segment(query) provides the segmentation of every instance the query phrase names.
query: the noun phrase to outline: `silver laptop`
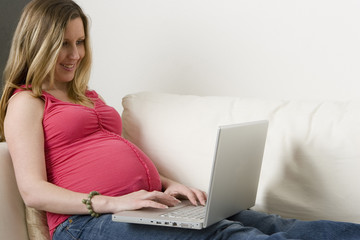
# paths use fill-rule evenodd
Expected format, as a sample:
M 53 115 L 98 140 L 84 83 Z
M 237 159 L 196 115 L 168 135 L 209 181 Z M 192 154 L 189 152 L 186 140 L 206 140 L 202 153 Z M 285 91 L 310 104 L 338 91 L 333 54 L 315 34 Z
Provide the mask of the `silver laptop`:
M 268 120 L 260 121 L 239 124 L 220 126 L 218 130 L 216 149 L 213 164 L 206 206 L 192 206 L 189 201 L 183 201 L 179 205 L 165 209 L 144 208 L 139 210 L 127 211 L 123 211 L 112 215 L 112 221 L 175 227 L 197 229 L 205 228 L 221 220 L 229 217 L 237 213 L 242 210 L 247 209 L 255 205 L 256 196 L 261 168 L 268 125 Z

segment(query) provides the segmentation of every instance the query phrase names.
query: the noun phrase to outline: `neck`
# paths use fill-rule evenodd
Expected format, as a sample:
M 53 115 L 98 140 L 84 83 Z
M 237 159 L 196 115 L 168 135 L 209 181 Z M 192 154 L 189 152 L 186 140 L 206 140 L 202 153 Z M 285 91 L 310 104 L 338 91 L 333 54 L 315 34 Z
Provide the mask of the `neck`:
M 68 91 L 68 84 L 66 83 L 60 83 L 56 82 L 51 84 L 48 80 L 47 82 L 43 84 L 42 89 L 46 91 L 59 91 L 65 93 L 69 92 Z

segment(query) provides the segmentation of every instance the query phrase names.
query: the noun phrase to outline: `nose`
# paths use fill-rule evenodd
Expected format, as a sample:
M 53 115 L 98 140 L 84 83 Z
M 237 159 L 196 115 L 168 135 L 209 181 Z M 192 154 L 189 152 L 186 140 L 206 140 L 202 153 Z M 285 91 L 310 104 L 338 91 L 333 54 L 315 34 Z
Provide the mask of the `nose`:
M 80 56 L 78 47 L 76 45 L 71 47 L 68 55 L 70 59 L 72 59 L 76 60 L 80 59 Z

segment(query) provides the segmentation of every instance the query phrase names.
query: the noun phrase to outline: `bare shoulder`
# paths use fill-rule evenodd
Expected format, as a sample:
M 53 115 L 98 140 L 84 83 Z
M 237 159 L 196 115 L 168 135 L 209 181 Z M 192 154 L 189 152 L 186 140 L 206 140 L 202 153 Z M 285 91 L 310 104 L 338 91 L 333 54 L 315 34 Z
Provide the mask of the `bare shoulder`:
M 13 95 L 9 100 L 9 105 L 12 105 L 28 107 L 43 107 L 44 105 L 44 101 L 39 98 L 34 97 L 30 91 L 22 91 Z
M 18 116 L 19 116 L 20 113 L 22 116 L 42 117 L 43 112 L 44 108 L 44 101 L 41 99 L 34 97 L 30 91 L 21 91 L 23 92 L 19 92 L 12 96 L 9 100 L 7 111 L 7 116 L 8 114 L 10 115 L 14 114 Z

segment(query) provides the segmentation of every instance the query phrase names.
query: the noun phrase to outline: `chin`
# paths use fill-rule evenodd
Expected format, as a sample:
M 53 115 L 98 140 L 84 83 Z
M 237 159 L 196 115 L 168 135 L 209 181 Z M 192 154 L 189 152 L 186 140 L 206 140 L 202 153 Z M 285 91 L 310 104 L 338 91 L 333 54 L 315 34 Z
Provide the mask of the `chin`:
M 73 75 L 69 76 L 65 76 L 63 75 L 59 77 L 56 77 L 55 75 L 55 80 L 59 82 L 66 83 L 73 81 L 73 79 L 76 77 Z

